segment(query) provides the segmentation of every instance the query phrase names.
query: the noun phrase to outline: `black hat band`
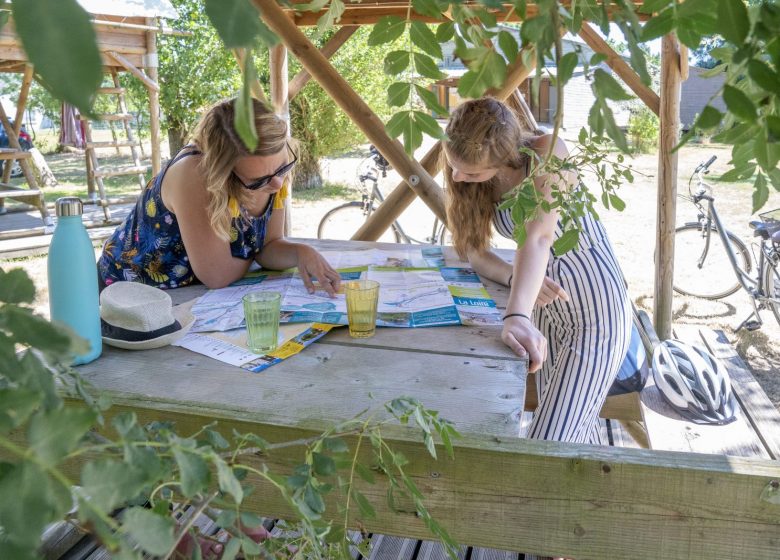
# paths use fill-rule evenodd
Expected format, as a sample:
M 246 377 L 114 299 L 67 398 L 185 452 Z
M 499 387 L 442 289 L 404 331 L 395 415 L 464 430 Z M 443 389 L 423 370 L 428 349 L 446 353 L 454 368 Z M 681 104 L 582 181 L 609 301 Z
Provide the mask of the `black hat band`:
M 128 342 L 141 342 L 151 340 L 177 331 L 182 328 L 178 320 L 169 325 L 153 331 L 138 331 L 126 329 L 112 325 L 101 319 L 101 333 L 103 337 L 116 340 L 122 340 Z

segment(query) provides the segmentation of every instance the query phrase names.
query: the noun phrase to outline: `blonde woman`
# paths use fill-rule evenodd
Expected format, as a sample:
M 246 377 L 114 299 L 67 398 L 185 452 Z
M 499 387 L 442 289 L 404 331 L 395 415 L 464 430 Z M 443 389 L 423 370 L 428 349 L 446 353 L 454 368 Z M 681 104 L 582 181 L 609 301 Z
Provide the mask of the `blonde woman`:
M 484 98 L 463 103 L 453 113 L 447 126 L 443 168 L 448 192 L 448 225 L 453 234 L 453 243 L 460 254 L 467 257 L 477 272 L 493 280 L 511 286 L 501 338 L 517 355 L 529 357 L 531 371 L 538 370 L 539 404 L 529 430 L 530 438 L 585 443 L 601 443 L 598 425 L 598 413 L 626 355 L 631 332 L 631 314 L 623 278 L 602 224 L 589 214 L 581 220 L 582 233 L 577 249 L 558 257 L 551 252 L 552 243 L 562 232 L 555 208 L 526 224 L 527 240 L 516 252 L 512 266 L 490 251 L 489 244 L 493 226 L 501 235 L 511 238 L 515 225 L 510 211 L 497 208 L 503 196 L 530 175 L 533 162 L 520 148 L 529 148 L 543 157 L 551 147 L 552 136 L 523 129 L 513 111 L 496 99 Z M 554 176 L 538 176 L 533 180 L 539 194 L 551 201 L 551 186 L 554 181 L 564 188 L 583 188 Z M 552 152 L 561 159 L 567 156 L 565 144 L 559 139 Z
M 205 113 L 198 125 L 191 143 L 183 148 L 150 183 L 141 195 L 134 209 L 106 242 L 97 266 L 103 286 L 119 281 L 138 281 L 164 289 L 180 287 L 199 281 L 211 288 L 222 288 L 243 277 L 254 260 L 264 268 L 279 269 L 297 267 L 309 291 L 314 292 L 313 278 L 332 296 L 339 288 L 340 278 L 319 253 L 309 246 L 288 241 L 283 236 L 284 215 L 283 202 L 297 158 L 288 141 L 286 123 L 261 102 L 254 101 L 255 124 L 259 139 L 258 147 L 250 153 L 236 133 L 234 123 L 234 99 L 218 102 Z

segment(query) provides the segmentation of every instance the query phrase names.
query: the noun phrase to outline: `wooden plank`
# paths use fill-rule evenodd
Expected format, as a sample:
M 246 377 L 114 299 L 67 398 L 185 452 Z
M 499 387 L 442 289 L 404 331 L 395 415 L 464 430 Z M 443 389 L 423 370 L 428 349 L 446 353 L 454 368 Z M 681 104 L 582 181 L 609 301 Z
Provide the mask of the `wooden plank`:
M 97 171 L 93 173 L 94 177 L 110 177 L 136 174 L 141 173 L 146 173 L 151 167 L 147 165 L 142 165 L 140 166 L 132 166 L 120 168 L 103 170 Z
M 658 163 L 657 222 L 653 311 L 656 332 L 661 339 L 670 338 L 672 319 L 674 243 L 676 220 L 677 172 L 678 152 L 674 151 L 679 139 L 681 80 L 679 61 L 679 43 L 674 35 L 670 34 L 662 38 L 661 88 Z
M 485 548 L 472 548 L 471 560 L 518 560 L 519 556 L 517 552 L 513 552 L 501 550 Z
M 351 25 L 342 25 L 336 32 L 320 50 L 325 57 L 330 59 L 347 40 L 358 30 L 359 26 Z M 308 82 L 312 77 L 304 68 L 289 81 L 288 101 L 292 100 Z
M 125 88 L 121 87 L 101 87 L 96 90 L 96 94 L 111 95 L 122 94 L 126 92 Z
M 156 176 L 160 173 L 161 169 L 160 136 L 160 102 L 159 89 L 155 89 L 147 86 L 147 90 L 149 99 L 150 121 L 150 141 L 152 165 L 152 174 Z M 159 83 L 157 37 L 157 33 L 153 31 L 146 32 L 146 43 L 147 55 L 144 62 L 145 69 L 147 74 L 153 83 Z M 161 22 L 160 18 L 145 18 L 144 22 L 148 26 L 154 26 L 161 27 Z
M 0 152 L 0 160 L 16 160 L 27 159 L 31 157 L 31 154 L 28 152 L 20 150 L 14 150 L 2 149 Z
M 94 148 L 92 149 L 109 148 L 130 147 L 135 146 L 140 146 L 140 142 L 136 140 L 136 141 L 106 141 L 88 142 L 86 145 L 87 149 Z
M 142 82 L 146 86 L 148 90 L 154 91 L 159 93 L 159 86 L 156 81 L 152 79 L 148 76 L 135 65 L 132 60 L 113 50 L 105 53 Z
M 731 377 L 733 390 L 745 415 L 746 419 L 757 433 L 770 456 L 775 459 L 780 459 L 780 414 L 766 394 L 761 386 L 751 373 L 748 367 L 737 353 L 722 331 L 714 331 L 705 327 L 698 327 L 699 335 L 711 353 L 725 364 Z
M 6 198 L 4 197 L 13 198 L 20 198 L 32 196 L 38 197 L 42 192 L 40 189 L 6 188 L 0 192 L 0 198 Z

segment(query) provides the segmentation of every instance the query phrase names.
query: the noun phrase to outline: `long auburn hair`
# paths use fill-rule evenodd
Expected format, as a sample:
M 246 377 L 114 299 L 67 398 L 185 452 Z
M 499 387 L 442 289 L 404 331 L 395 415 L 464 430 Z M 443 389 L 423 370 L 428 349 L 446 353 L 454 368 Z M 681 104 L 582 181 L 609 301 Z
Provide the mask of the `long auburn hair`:
M 263 156 L 276 154 L 281 150 L 285 149 L 287 137 L 287 125 L 284 119 L 275 114 L 269 106 L 258 100 L 253 99 L 254 119 L 259 140 L 256 148 L 251 154 L 235 131 L 235 98 L 218 102 L 206 111 L 195 129 L 192 140 L 202 153 L 199 164 L 199 169 L 204 176 L 209 197 L 207 211 L 210 223 L 215 232 L 224 239 L 230 239 L 230 230 L 234 204 L 243 205 L 249 201 L 250 191 L 244 188 L 232 171 L 240 157 L 258 155 Z
M 470 250 L 483 251 L 489 248 L 492 233 L 491 229 L 494 209 L 494 190 L 498 182 L 497 176 L 486 182 L 457 182 L 453 180 L 452 171 L 447 159 L 447 153 L 466 164 L 494 168 L 509 167 L 515 169 L 524 169 L 528 164 L 529 156 L 519 150 L 523 147 L 527 147 L 540 131 L 530 130 L 523 127 L 514 111 L 502 102 L 488 97 L 463 102 L 452 113 L 446 129 L 447 136 L 441 156 L 441 165 L 447 190 L 447 204 L 446 208 L 449 228 L 453 236 L 453 245 L 460 256 L 465 257 Z

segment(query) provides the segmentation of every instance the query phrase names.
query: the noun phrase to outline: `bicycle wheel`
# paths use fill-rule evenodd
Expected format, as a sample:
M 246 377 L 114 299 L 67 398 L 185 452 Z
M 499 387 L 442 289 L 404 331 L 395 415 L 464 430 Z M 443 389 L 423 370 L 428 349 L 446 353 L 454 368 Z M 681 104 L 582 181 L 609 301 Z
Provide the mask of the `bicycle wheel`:
M 436 236 L 436 238 L 441 245 L 452 246 L 452 233 L 446 228 L 445 224 L 441 223 L 439 227 Z
M 362 203 L 357 201 L 353 201 L 342 205 L 332 209 L 325 214 L 319 224 L 317 234 L 319 239 L 349 240 L 364 223 L 366 219 Z M 397 232 L 391 227 L 385 232 L 380 237 L 377 241 L 384 242 L 396 243 L 400 242 Z
M 675 238 L 674 269 L 673 287 L 676 292 L 685 295 L 714 300 L 728 296 L 739 290 L 741 286 L 734 273 L 725 247 L 715 226 L 711 226 L 708 248 L 706 233 L 698 223 L 688 223 L 676 229 Z M 735 253 L 737 262 L 743 272 L 749 273 L 752 268 L 750 256 L 747 248 L 742 241 L 730 232 L 726 232 Z
M 765 294 L 775 301 L 768 301 L 767 306 L 772 312 L 776 320 L 780 325 L 780 252 L 776 251 L 767 259 L 764 271 L 764 280 L 763 285 Z

